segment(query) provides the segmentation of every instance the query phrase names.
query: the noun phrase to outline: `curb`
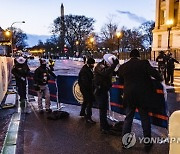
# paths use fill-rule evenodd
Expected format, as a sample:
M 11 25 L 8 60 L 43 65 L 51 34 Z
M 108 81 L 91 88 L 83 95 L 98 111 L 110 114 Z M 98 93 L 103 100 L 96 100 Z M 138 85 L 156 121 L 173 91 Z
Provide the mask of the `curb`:
M 1 154 L 16 154 L 16 148 L 18 136 L 19 127 L 21 118 L 21 112 L 19 102 L 18 100 L 18 107 L 17 112 L 12 115 L 7 131 L 3 145 L 1 152 Z M 17 99 L 17 96 L 16 97 Z
M 14 154 L 16 153 L 16 149 L 17 139 L 19 127 L 21 117 L 21 113 L 19 112 L 17 113 L 15 113 L 13 114 L 8 128 L 5 139 L 1 153 L 2 154 Z

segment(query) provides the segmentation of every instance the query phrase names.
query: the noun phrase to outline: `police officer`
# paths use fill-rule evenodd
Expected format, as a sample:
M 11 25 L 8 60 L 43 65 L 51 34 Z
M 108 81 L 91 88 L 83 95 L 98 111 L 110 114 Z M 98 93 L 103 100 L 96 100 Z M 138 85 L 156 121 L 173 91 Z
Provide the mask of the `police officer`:
M 80 90 L 83 96 L 83 103 L 81 107 L 80 116 L 85 116 L 87 124 L 88 123 L 93 124 L 96 122 L 91 119 L 92 113 L 92 108 L 94 99 L 93 90 L 93 70 L 95 62 L 96 61 L 92 58 L 90 58 L 87 60 L 87 64 L 84 65 L 81 69 L 78 76 L 78 83 L 80 87 Z
M 50 108 L 50 93 L 48 85 L 48 80 L 50 79 L 50 75 L 52 75 L 55 79 L 56 77 L 56 75 L 47 67 L 46 66 L 46 60 L 42 58 L 40 60 L 40 66 L 35 70 L 34 75 L 34 81 L 36 85 L 36 88 L 38 96 L 38 103 L 39 113 L 44 113 L 42 103 L 42 97 L 44 93 L 45 97 L 45 104 L 46 112 L 50 113 L 51 112 L 53 111 Z
M 94 81 L 95 89 L 94 93 L 95 95 L 95 99 L 98 104 L 99 108 L 100 124 L 100 128 L 101 132 L 105 134 L 109 134 L 113 133 L 112 126 L 108 123 L 107 118 L 107 114 L 109 99 L 109 93 L 108 93 L 112 85 L 112 77 L 114 70 L 119 63 L 119 60 L 114 55 L 110 54 L 106 54 L 103 56 L 103 60 L 97 64 L 94 70 Z
M 51 71 L 54 71 L 54 68 L 55 62 L 51 57 L 49 60 L 49 67 Z
M 83 55 L 83 59 L 84 65 L 86 62 L 86 57 L 87 56 Z
M 15 59 L 15 64 L 12 69 L 12 73 L 15 77 L 16 81 L 17 90 L 20 97 L 20 105 L 22 110 L 24 111 L 25 109 L 26 91 L 26 86 L 27 82 L 26 78 L 28 75 L 30 71 L 29 67 L 28 67 L 26 59 L 22 57 L 17 57 L 19 58 Z
M 123 128 L 122 135 L 125 135 L 127 133 L 131 133 L 131 129 L 134 116 L 136 108 L 138 108 L 139 114 L 140 114 L 144 137 L 151 138 L 151 125 L 150 120 L 148 114 L 149 110 L 152 105 L 151 96 L 153 89 L 152 90 L 152 85 L 151 76 L 155 78 L 156 80 L 161 81 L 163 80 L 157 70 L 153 68 L 147 60 L 141 60 L 139 59 L 140 55 L 138 50 L 136 49 L 135 49 L 131 51 L 130 56 L 131 59 L 127 62 L 120 66 L 119 70 L 119 78 L 123 79 L 124 80 L 123 99 L 123 107 L 125 108 L 126 112 L 126 119 L 125 117 Z M 148 149 L 153 145 L 149 143 L 144 145 L 147 150 Z
M 168 54 L 167 67 L 167 81 L 168 85 L 170 81 L 170 85 L 172 85 L 173 87 L 174 83 L 173 85 L 174 77 L 174 72 L 175 64 L 173 63 L 179 63 L 177 60 L 172 57 L 172 53 L 170 53 Z
M 156 58 L 156 62 L 158 62 L 158 70 L 160 74 L 161 74 L 165 81 L 165 83 L 167 79 L 166 78 L 166 73 L 167 67 L 166 69 L 167 63 L 167 57 L 165 53 L 163 52 L 165 51 L 160 51 L 158 57 Z

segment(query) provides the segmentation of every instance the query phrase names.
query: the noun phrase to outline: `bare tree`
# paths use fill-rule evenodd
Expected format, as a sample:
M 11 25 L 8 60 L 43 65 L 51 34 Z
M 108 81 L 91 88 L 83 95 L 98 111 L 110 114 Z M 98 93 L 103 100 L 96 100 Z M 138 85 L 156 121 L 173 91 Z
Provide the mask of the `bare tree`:
M 139 31 L 142 33 L 143 37 L 144 44 L 148 47 L 152 45 L 153 37 L 153 35 L 152 30 L 153 30 L 155 26 L 155 22 L 153 21 L 148 21 L 144 23 L 139 27 Z
M 144 50 L 143 40 L 143 36 L 138 29 L 132 29 L 134 30 L 128 29 L 126 29 L 125 26 L 122 30 L 123 34 L 123 36 L 121 40 L 120 41 L 120 46 L 123 52 L 124 51 L 129 51 L 135 48 Z
M 65 38 L 65 42 L 69 47 L 72 53 L 76 48 L 76 41 L 78 41 L 79 48 L 80 52 L 84 47 L 85 49 L 85 41 L 89 35 L 94 30 L 93 26 L 94 22 L 95 22 L 93 18 L 89 18 L 84 16 L 74 15 L 66 15 L 64 18 Z M 52 33 L 57 34 L 55 35 L 60 34 L 61 24 L 61 17 L 60 19 L 59 17 L 54 20 L 54 24 L 52 29 Z
M 26 34 L 20 29 L 18 27 L 18 29 L 13 27 L 13 37 L 12 35 L 13 39 L 13 44 L 16 46 L 17 50 L 21 50 L 25 48 L 27 46 L 27 42 L 26 41 L 28 38 Z
M 111 52 L 112 51 L 114 50 L 118 48 L 115 46 L 117 46 L 116 42 L 118 42 L 114 40 L 116 40 L 116 36 L 115 35 L 118 28 L 118 25 L 115 23 L 114 23 L 112 18 L 109 18 L 108 23 L 105 24 L 101 29 L 101 35 L 100 33 L 101 37 L 100 35 L 101 39 L 101 42 L 103 42 L 104 47 L 109 48 Z

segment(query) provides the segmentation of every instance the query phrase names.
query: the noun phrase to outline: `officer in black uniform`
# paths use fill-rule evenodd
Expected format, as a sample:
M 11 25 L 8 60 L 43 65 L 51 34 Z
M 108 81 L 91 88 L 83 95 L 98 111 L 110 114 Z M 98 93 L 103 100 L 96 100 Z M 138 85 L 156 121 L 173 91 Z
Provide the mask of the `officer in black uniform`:
M 103 60 L 97 64 L 94 70 L 94 81 L 95 89 L 94 93 L 95 95 L 95 99 L 99 107 L 100 125 L 100 129 L 102 133 L 107 134 L 114 134 L 113 130 L 111 128 L 113 127 L 108 123 L 107 118 L 107 113 L 109 101 L 109 91 L 112 85 L 112 76 L 114 71 L 116 67 L 119 63 L 119 61 L 116 56 L 115 56 L 111 54 L 106 54 L 103 56 Z
M 167 57 L 165 53 L 163 52 L 165 51 L 160 51 L 159 55 L 156 59 L 156 62 L 158 62 L 158 70 L 161 75 L 165 81 L 166 84 L 168 82 L 165 80 L 167 80 L 166 76 L 167 66 Z
M 139 59 L 140 55 L 139 51 L 137 49 L 133 49 L 130 54 L 131 59 L 127 62 L 120 66 L 119 70 L 119 77 L 124 80 L 123 99 L 123 107 L 125 108 L 126 112 L 126 119 L 125 117 L 123 128 L 122 135 L 125 135 L 127 133 L 131 133 L 131 129 L 134 116 L 137 107 L 140 115 L 143 131 L 144 137 L 151 138 L 151 126 L 150 119 L 148 113 L 152 107 L 153 103 L 151 99 L 152 97 L 153 87 L 151 77 L 156 78 L 157 82 L 161 82 L 162 78 L 157 70 L 152 67 L 148 61 L 149 60 L 141 60 Z M 149 143 L 145 145 L 145 150 L 151 149 L 152 145 L 153 144 Z M 157 103 L 153 106 L 153 110 L 154 108 L 160 108 Z M 124 148 L 127 145 L 123 145 Z
M 92 113 L 92 108 L 94 99 L 93 90 L 93 70 L 95 62 L 96 61 L 92 58 L 90 58 L 87 60 L 87 64 L 84 65 L 81 69 L 78 76 L 78 83 L 80 87 L 80 90 L 83 96 L 83 103 L 81 107 L 80 116 L 84 116 L 86 118 L 86 122 L 89 123 L 93 124 L 96 122 L 91 119 Z
M 53 111 L 50 108 L 51 103 L 50 102 L 50 93 L 48 85 L 48 80 L 50 80 L 50 75 L 52 75 L 55 79 L 56 77 L 56 75 L 45 65 L 47 64 L 45 59 L 41 58 L 40 61 L 40 66 L 35 70 L 34 75 L 34 81 L 36 86 L 35 86 L 38 96 L 38 103 L 39 113 L 44 113 L 42 103 L 42 98 L 44 94 L 45 98 L 45 104 L 46 112 L 50 113 L 51 112 Z
M 167 81 L 168 85 L 170 81 L 170 85 L 172 85 L 173 87 L 174 83 L 173 85 L 174 79 L 174 72 L 175 64 L 173 63 L 179 63 L 177 60 L 172 57 L 172 53 L 170 53 L 168 54 L 167 67 Z
M 49 67 L 51 71 L 54 71 L 54 68 L 55 62 L 51 57 L 49 60 Z
M 26 109 L 25 108 L 26 92 L 26 88 L 27 82 L 26 78 L 28 75 L 30 71 L 29 67 L 28 67 L 26 59 L 22 57 L 17 57 L 19 58 L 15 59 L 15 64 L 12 69 L 12 73 L 15 77 L 16 81 L 16 85 L 18 93 L 20 97 L 20 103 L 21 101 L 20 105 L 22 110 Z
M 87 56 L 83 55 L 83 59 L 84 65 L 86 62 L 86 57 Z

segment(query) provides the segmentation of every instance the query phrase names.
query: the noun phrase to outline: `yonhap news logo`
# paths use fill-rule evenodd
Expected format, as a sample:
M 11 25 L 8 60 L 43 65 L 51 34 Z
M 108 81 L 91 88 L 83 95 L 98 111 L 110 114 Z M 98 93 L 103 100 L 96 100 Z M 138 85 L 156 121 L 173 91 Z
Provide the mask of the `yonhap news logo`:
M 128 149 L 129 148 L 133 147 L 136 143 L 137 142 L 141 144 L 166 144 L 173 143 L 180 144 L 180 137 L 140 137 L 136 138 L 135 133 L 131 132 L 132 133 L 127 133 L 122 137 L 122 141 L 123 147 Z
M 140 138 L 139 136 L 139 143 L 150 144 L 148 143 L 158 144 L 175 143 L 179 144 L 180 142 L 180 137 L 150 137 L 152 138 L 146 137 L 142 137 Z
M 123 136 L 122 141 L 124 148 L 128 148 L 127 149 L 134 146 L 136 142 L 136 140 L 135 133 L 131 132 L 132 133 L 127 133 Z

